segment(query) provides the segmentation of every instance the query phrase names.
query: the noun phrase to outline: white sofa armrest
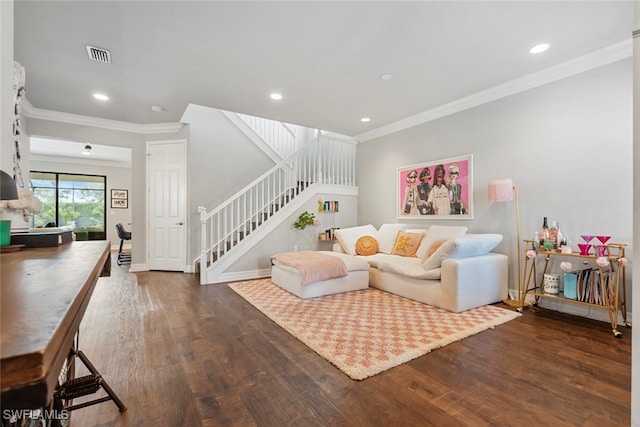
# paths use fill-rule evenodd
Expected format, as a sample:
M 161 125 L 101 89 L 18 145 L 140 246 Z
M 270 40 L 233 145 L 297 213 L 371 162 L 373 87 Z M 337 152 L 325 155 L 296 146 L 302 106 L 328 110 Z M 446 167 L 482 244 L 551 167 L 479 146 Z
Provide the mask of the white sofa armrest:
M 442 306 L 450 311 L 459 312 L 483 305 L 495 303 L 507 297 L 508 289 L 508 257 L 502 254 L 490 253 L 488 254 L 465 258 L 443 260 L 441 268 L 442 296 Z

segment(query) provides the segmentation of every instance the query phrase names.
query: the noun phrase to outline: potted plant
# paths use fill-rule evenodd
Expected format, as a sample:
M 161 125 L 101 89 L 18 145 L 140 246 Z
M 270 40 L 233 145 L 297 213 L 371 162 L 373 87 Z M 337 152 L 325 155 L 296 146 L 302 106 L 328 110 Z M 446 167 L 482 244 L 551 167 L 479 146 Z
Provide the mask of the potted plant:
M 302 212 L 293 224 L 294 228 L 300 230 L 304 230 L 308 226 L 316 225 L 316 226 L 321 224 L 316 220 L 316 218 L 314 214 L 307 211 Z

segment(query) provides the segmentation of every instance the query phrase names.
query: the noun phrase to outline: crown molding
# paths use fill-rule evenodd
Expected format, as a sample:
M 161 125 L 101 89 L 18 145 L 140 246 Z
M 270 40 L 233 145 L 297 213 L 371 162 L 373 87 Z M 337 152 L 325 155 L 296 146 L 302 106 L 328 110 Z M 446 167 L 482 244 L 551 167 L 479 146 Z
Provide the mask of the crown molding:
M 173 133 L 179 132 L 182 128 L 184 124 L 177 122 L 145 124 L 139 124 L 92 117 L 37 108 L 32 105 L 27 99 L 23 99 L 21 103 L 21 111 L 24 116 L 28 118 L 38 119 L 57 122 L 94 127 L 140 134 L 150 134 Z
M 624 41 L 565 62 L 538 72 L 530 74 L 446 104 L 355 136 L 354 139 L 363 142 L 401 131 L 419 125 L 468 109 L 475 107 L 571 76 L 615 62 L 632 57 L 632 39 Z
M 30 161 L 41 161 L 51 163 L 69 163 L 78 164 L 80 159 L 79 157 L 62 156 L 38 154 L 30 154 Z M 132 167 L 131 163 L 115 161 L 90 159 L 86 157 L 82 159 L 82 165 L 102 166 L 118 168 L 130 168 Z

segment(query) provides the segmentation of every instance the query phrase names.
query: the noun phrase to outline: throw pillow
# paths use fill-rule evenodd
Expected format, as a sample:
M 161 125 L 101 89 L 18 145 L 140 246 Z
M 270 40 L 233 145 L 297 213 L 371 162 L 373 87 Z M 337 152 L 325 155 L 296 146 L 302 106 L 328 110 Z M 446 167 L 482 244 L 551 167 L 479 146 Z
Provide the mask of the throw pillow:
M 445 240 L 455 239 L 459 237 L 464 236 L 467 231 L 467 226 L 447 226 L 431 225 L 426 234 L 426 238 L 422 242 L 417 252 L 417 257 L 425 260 L 427 251 L 436 240 L 446 239 Z
M 399 231 L 405 231 L 406 224 L 388 223 L 381 225 L 375 237 L 378 243 L 379 247 L 379 252 L 387 254 L 391 254 Z
M 487 254 L 501 242 L 503 237 L 501 234 L 488 234 L 471 234 L 447 241 L 438 248 L 423 264 L 423 269 L 428 270 L 441 267 L 442 261 L 446 259 L 455 258 L 464 258 Z
M 346 253 L 350 255 L 356 255 L 356 243 L 359 238 L 366 235 L 372 236 L 376 236 L 377 232 L 376 228 L 371 224 L 368 225 L 345 228 L 341 228 L 334 231 L 334 235 Z
M 425 234 L 421 233 L 409 233 L 400 231 L 398 233 L 394 247 L 392 251 L 392 255 L 397 255 L 409 257 L 414 257 L 423 238 Z
M 431 245 L 427 250 L 425 255 L 425 259 L 429 258 L 439 247 L 447 241 L 447 239 L 441 239 L 434 241 Z
M 363 236 L 358 239 L 356 243 L 356 254 L 365 256 L 372 255 L 378 253 L 378 242 L 374 237 L 367 235 L 368 236 Z

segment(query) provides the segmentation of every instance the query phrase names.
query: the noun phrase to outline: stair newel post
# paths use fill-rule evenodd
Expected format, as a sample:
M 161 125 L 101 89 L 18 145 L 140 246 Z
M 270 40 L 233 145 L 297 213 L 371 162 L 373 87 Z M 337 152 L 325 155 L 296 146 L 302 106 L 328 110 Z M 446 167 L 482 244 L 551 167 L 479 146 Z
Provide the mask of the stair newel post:
M 206 225 L 207 215 L 207 211 L 205 207 L 199 206 L 197 209 L 200 214 L 201 228 L 201 243 L 200 266 L 200 284 L 206 284 L 206 269 L 208 264 L 206 259 L 207 249 L 207 229 Z
M 321 184 L 323 183 L 322 160 L 322 142 L 321 144 L 322 135 L 320 130 L 318 130 L 318 135 L 316 139 L 316 161 L 317 165 L 316 176 L 316 182 Z

